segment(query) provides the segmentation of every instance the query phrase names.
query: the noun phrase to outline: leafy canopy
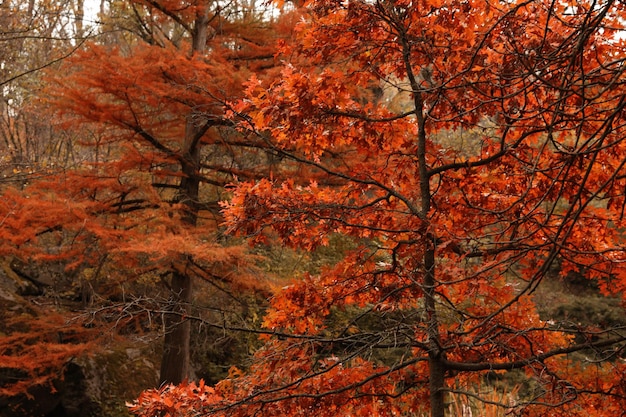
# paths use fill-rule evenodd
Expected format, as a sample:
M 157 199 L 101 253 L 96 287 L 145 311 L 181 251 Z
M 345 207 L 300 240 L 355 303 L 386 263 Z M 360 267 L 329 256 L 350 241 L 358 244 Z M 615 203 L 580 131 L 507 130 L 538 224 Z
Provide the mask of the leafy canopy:
M 429 409 L 432 417 L 444 416 L 446 392 L 459 391 L 469 396 L 481 396 L 471 390 L 486 373 L 522 369 L 539 388 L 516 404 L 528 415 L 543 415 L 550 406 L 552 415 L 591 415 L 624 410 L 624 362 L 603 360 L 623 355 L 625 335 L 622 328 L 568 328 L 539 318 L 532 296 L 557 263 L 563 276 L 577 270 L 596 282 L 604 294 L 623 296 L 626 283 L 623 244 L 625 195 L 624 44 L 621 33 L 625 5 L 615 2 L 483 1 L 312 1 L 306 2 L 306 15 L 297 28 L 297 43 L 283 46 L 283 75 L 269 87 L 251 78 L 245 99 L 233 108 L 233 116 L 243 116 L 240 127 L 285 157 L 300 163 L 311 178 L 241 182 L 224 210 L 229 229 L 262 240 L 271 229 L 285 244 L 309 249 L 326 243 L 332 233 L 346 234 L 362 244 L 334 267 L 293 283 L 276 296 L 264 323 L 270 336 L 249 373 L 232 377 L 212 388 L 184 385 L 146 393 L 130 408 L 139 416 L 162 410 L 175 416 L 198 412 L 208 415 L 326 415 L 400 415 Z M 571 364 L 568 353 L 588 351 L 598 363 Z M 350 316 L 339 325 L 333 320 L 339 314 Z M 397 102 L 389 98 L 397 90 Z

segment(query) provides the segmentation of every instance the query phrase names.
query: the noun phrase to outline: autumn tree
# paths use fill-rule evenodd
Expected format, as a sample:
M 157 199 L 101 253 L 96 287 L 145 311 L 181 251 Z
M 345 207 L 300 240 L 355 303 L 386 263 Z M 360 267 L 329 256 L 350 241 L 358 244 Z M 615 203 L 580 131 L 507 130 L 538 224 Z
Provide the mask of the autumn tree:
M 574 270 L 594 282 L 605 296 L 624 296 L 625 279 L 623 239 L 626 176 L 624 63 L 623 4 L 617 2 L 481 1 L 310 1 L 306 4 L 308 13 L 297 28 L 297 43 L 282 49 L 285 65 L 280 78 L 268 88 L 254 78 L 248 84 L 247 96 L 232 112 L 249 135 L 260 139 L 285 158 L 300 162 L 316 174 L 316 179 L 241 181 L 225 211 L 229 229 L 260 241 L 273 233 L 287 245 L 310 249 L 326 244 L 332 233 L 350 236 L 359 246 L 335 266 L 292 283 L 275 296 L 265 323 L 266 343 L 247 375 L 236 372 L 214 388 L 192 384 L 146 392 L 131 409 L 145 417 L 159 410 L 175 415 L 416 415 L 427 410 L 434 417 L 443 417 L 451 394 L 486 400 L 477 389 L 484 377 L 520 369 L 535 388 L 515 404 L 501 404 L 524 415 L 618 415 L 626 407 L 623 327 L 570 325 L 540 318 L 532 295 L 542 289 L 549 271 L 557 267 L 563 280 Z M 572 359 L 575 352 L 584 353 L 582 361 Z M 395 90 L 401 99 L 389 100 Z
M 136 281 L 163 288 L 152 295 L 167 292 L 160 304 L 149 307 L 164 320 L 164 350 L 161 371 L 161 381 L 179 383 L 189 377 L 189 350 L 192 279 L 202 279 L 221 289 L 261 286 L 247 248 L 228 243 L 218 226 L 220 217 L 218 201 L 225 198 L 224 187 L 237 177 L 253 179 L 268 175 L 272 167 L 263 141 L 243 139 L 224 116 L 229 103 L 243 96 L 243 81 L 255 73 L 262 80 L 274 65 L 274 44 L 290 26 L 289 20 L 276 30 L 278 19 L 253 2 L 234 2 L 227 4 L 202 0 L 193 2 L 149 1 L 113 2 L 110 19 L 103 18 L 109 29 L 122 22 L 128 25 L 121 36 L 108 36 L 85 45 L 58 70 L 50 71 L 45 92 L 39 97 L 51 107 L 55 128 L 76 134 L 75 146 L 79 163 L 53 175 L 32 179 L 24 190 L 9 189 L 3 193 L 2 214 L 3 253 L 19 255 L 34 262 L 58 261 L 85 286 L 102 281 L 125 290 L 122 294 L 107 295 L 123 301 Z M 91 303 L 95 294 L 81 294 Z

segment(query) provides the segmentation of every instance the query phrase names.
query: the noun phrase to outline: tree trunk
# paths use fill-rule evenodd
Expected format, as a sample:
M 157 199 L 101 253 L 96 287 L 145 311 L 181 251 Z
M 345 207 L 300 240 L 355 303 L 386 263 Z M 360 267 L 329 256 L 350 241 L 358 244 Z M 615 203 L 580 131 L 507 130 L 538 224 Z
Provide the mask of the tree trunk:
M 190 348 L 191 322 L 187 319 L 192 300 L 192 278 L 183 270 L 178 269 L 173 271 L 171 284 L 172 298 L 171 312 L 165 319 L 164 349 L 161 364 L 160 385 L 168 383 L 178 384 L 188 379 L 190 375 Z M 179 185 L 177 200 L 182 203 L 185 211 L 182 216 L 183 223 L 190 227 L 195 227 L 198 219 L 199 186 L 200 182 L 198 174 L 200 153 L 199 137 L 207 129 L 194 123 L 194 115 L 190 114 L 187 121 L 182 152 L 181 170 L 183 175 Z M 198 14 L 195 23 L 191 55 L 203 54 L 206 49 L 208 22 L 208 7 Z
M 441 355 L 435 355 L 431 352 L 429 356 L 429 385 L 430 395 L 431 417 L 444 417 L 445 413 L 445 394 L 444 390 L 445 386 L 445 372 L 446 370 L 441 361 Z
M 408 80 L 413 93 L 413 111 L 418 125 L 417 150 L 416 154 L 419 166 L 420 198 L 421 207 L 419 213 L 413 213 L 421 218 L 425 224 L 423 230 L 426 245 L 422 260 L 424 270 L 422 282 L 422 288 L 424 292 L 427 326 L 429 366 L 429 382 L 431 417 L 445 417 L 445 377 L 446 369 L 443 361 L 445 353 L 441 345 L 439 322 L 436 306 L 437 302 L 436 278 L 435 274 L 436 256 L 436 237 L 430 233 L 428 225 L 432 198 L 429 169 L 427 163 L 427 138 L 422 91 L 410 59 L 411 44 L 406 37 L 406 32 L 403 32 L 401 41 L 403 46 L 403 58 Z
M 439 322 L 436 307 L 436 291 L 435 287 L 436 283 L 434 272 L 435 266 L 435 260 L 434 237 L 427 233 L 427 242 L 432 246 L 426 250 L 424 257 L 424 262 L 425 272 L 423 282 L 423 287 L 425 294 L 425 307 L 428 329 L 429 382 L 431 417 L 444 417 L 445 411 L 445 376 L 446 368 L 442 361 L 444 357 L 444 353 L 441 347 L 439 329 Z
M 165 322 L 164 349 L 161 365 L 160 384 L 168 383 L 178 384 L 189 378 L 189 372 L 191 324 L 187 318 L 189 316 L 192 299 L 192 278 L 181 268 L 172 271 L 171 288 L 171 305 L 169 309 L 172 313 L 167 315 Z M 186 153 L 182 167 L 183 177 L 180 182 L 177 200 L 182 203 L 184 212 L 181 217 L 184 224 L 190 227 L 196 227 L 198 216 L 199 182 L 197 174 L 199 152 L 197 148 Z M 186 138 L 194 137 L 196 132 L 191 126 L 191 122 L 188 122 Z
M 169 383 L 178 384 L 188 379 L 189 375 L 190 343 L 191 325 L 190 321 L 186 318 L 191 301 L 192 287 L 191 277 L 189 275 L 175 271 L 172 276 L 171 287 L 173 294 L 171 313 L 166 315 L 165 323 L 164 349 L 161 363 L 160 378 L 160 385 Z

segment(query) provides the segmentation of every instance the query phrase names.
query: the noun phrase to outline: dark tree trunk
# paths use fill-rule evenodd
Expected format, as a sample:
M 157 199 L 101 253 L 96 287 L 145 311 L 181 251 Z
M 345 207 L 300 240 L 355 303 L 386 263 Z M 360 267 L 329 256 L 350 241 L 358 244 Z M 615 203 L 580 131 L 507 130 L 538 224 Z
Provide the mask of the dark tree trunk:
M 191 277 L 185 274 L 178 272 L 174 272 L 172 278 L 171 284 L 172 296 L 171 314 L 166 315 L 165 320 L 165 324 L 164 349 L 161 364 L 160 377 L 160 384 L 168 384 L 166 383 L 178 384 L 189 378 L 190 340 L 191 323 L 186 317 L 191 302 L 192 286 Z
M 165 319 L 165 325 L 164 348 L 161 365 L 160 384 L 172 383 L 178 384 L 190 378 L 190 346 L 191 324 L 188 318 L 190 311 L 192 299 L 192 278 L 182 269 L 176 269 L 172 272 L 170 313 Z M 199 195 L 200 180 L 198 175 L 200 150 L 199 139 L 206 130 L 208 126 L 198 126 L 194 121 L 194 115 L 190 114 L 187 122 L 182 152 L 181 170 L 183 175 L 179 185 L 177 200 L 182 203 L 185 211 L 182 216 L 183 222 L 190 227 L 195 227 L 198 219 Z M 206 49 L 208 26 L 208 7 L 203 11 L 198 13 L 195 23 L 191 55 L 203 54 Z
M 415 214 L 426 224 L 423 230 L 426 245 L 422 260 L 424 269 L 422 284 L 425 297 L 425 311 L 427 318 L 427 324 L 429 367 L 429 382 L 431 417 L 445 417 L 445 378 L 446 370 L 444 362 L 445 352 L 441 345 L 440 326 L 437 310 L 437 282 L 435 274 L 436 258 L 435 254 L 436 238 L 429 230 L 428 226 L 432 196 L 427 160 L 427 140 L 426 123 L 421 88 L 411 62 L 411 42 L 404 36 L 401 40 L 403 47 L 403 59 L 408 79 L 413 95 L 414 114 L 418 125 L 417 146 L 416 154 L 419 166 L 420 199 L 421 207 Z
M 192 278 L 183 270 L 177 269 L 172 272 L 170 307 L 172 313 L 167 315 L 166 320 L 164 342 L 164 348 L 161 366 L 160 383 L 169 383 L 178 384 L 189 378 L 189 372 L 191 323 L 188 319 L 192 300 Z M 180 182 L 178 201 L 184 204 L 184 212 L 182 218 L 185 224 L 191 227 L 196 227 L 198 215 L 199 181 L 197 178 L 198 150 L 194 149 L 191 153 L 187 153 L 182 170 L 185 176 Z M 194 133 L 194 129 L 188 125 L 188 137 Z
M 172 272 L 170 304 L 170 312 L 165 319 L 164 349 L 161 365 L 160 384 L 169 383 L 178 384 L 189 378 L 189 372 L 191 323 L 188 319 L 192 300 L 192 278 L 185 272 L 184 267 L 176 269 Z M 197 149 L 187 153 L 182 167 L 183 177 L 179 186 L 179 195 L 177 199 L 182 203 L 185 211 L 182 217 L 184 223 L 191 228 L 196 226 L 198 215 L 199 181 L 197 177 L 198 157 L 199 153 Z M 187 136 L 193 136 L 194 130 L 188 125 L 188 131 Z

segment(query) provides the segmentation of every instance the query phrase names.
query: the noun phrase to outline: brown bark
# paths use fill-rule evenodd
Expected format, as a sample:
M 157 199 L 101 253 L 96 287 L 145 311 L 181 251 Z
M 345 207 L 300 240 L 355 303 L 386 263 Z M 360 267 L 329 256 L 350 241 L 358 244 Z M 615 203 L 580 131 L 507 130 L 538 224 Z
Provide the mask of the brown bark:
M 178 384 L 188 379 L 190 375 L 190 347 L 191 323 L 187 318 L 192 299 L 192 278 L 183 270 L 175 270 L 172 275 L 171 288 L 172 293 L 171 308 L 172 314 L 168 314 L 165 320 L 164 350 L 161 363 L 160 384 L 172 383 Z M 183 203 L 185 212 L 182 217 L 185 224 L 190 227 L 195 227 L 198 219 L 199 186 L 200 182 L 198 174 L 199 166 L 199 143 L 198 138 L 206 128 L 197 126 L 190 114 L 185 131 L 185 139 L 182 150 L 183 156 L 181 164 L 181 170 L 184 175 L 179 184 L 179 194 L 177 198 L 179 202 Z M 204 53 L 206 49 L 208 17 L 208 8 L 197 16 L 193 33 L 192 50 L 192 55 Z
M 191 276 L 177 271 L 173 273 L 171 285 L 173 296 L 172 314 L 168 314 L 165 318 L 165 326 L 164 349 L 161 363 L 160 378 L 160 385 L 168 383 L 178 384 L 184 381 L 189 377 L 190 346 L 191 322 L 185 318 L 191 301 L 192 287 Z

